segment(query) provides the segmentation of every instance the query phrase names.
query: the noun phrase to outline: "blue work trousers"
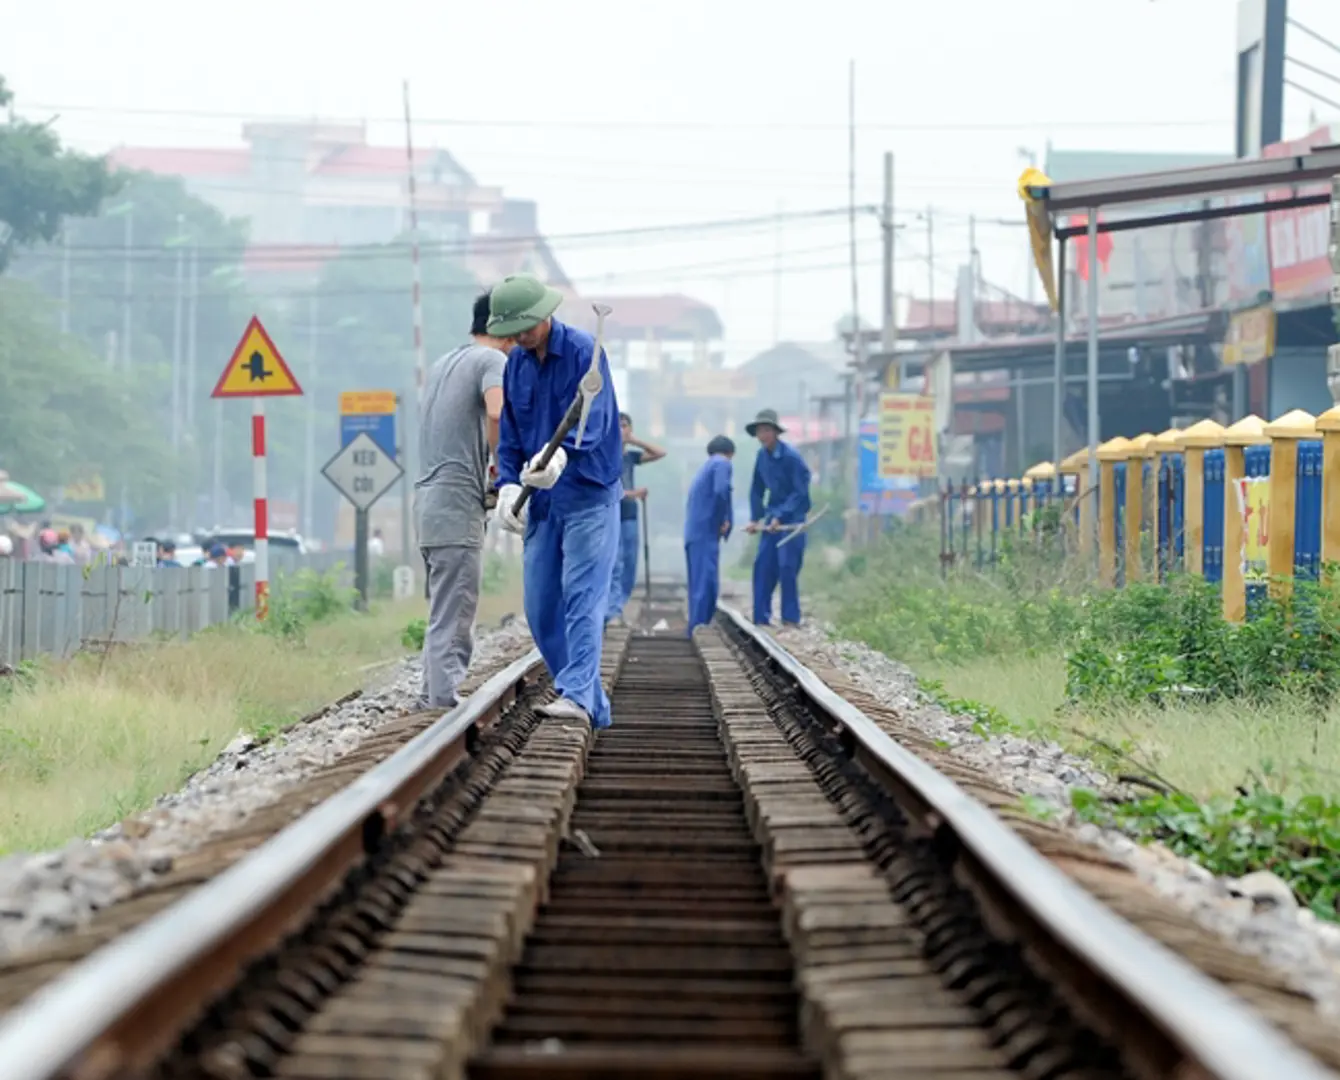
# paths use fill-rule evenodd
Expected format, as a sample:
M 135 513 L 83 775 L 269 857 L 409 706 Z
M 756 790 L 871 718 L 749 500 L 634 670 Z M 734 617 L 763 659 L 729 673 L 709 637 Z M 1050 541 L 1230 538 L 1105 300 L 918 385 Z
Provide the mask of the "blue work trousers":
M 783 622 L 799 623 L 801 616 L 799 598 L 798 579 L 803 565 L 806 537 L 802 532 L 783 546 L 779 546 L 781 540 L 792 533 L 764 533 L 760 535 L 759 546 L 753 568 L 753 619 L 758 626 L 770 623 L 773 595 L 779 583 L 781 587 L 781 611 Z
M 612 571 L 606 620 L 611 620 L 621 615 L 635 587 L 638 566 L 639 520 L 635 518 L 619 521 L 618 554 Z
M 688 633 L 691 637 L 696 626 L 710 624 L 715 614 L 719 592 L 720 541 L 716 538 L 685 541 L 688 587 Z
M 619 510 L 617 502 L 557 516 L 551 509 L 548 519 L 529 522 L 525 533 L 523 555 L 524 607 L 531 633 L 561 696 L 581 706 L 591 716 L 593 728 L 605 728 L 611 724 L 610 705 L 600 679 L 603 625 L 619 534 Z

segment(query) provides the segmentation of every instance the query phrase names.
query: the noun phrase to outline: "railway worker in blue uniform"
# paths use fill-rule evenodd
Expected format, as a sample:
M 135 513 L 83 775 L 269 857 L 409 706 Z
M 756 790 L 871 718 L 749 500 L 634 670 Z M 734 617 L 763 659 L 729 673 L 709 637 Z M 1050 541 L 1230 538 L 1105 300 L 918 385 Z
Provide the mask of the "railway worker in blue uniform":
M 746 428 L 748 434 L 757 438 L 760 448 L 756 460 L 750 494 L 751 520 L 745 531 L 761 534 L 753 571 L 753 617 L 756 625 L 769 625 L 771 618 L 772 598 L 780 582 L 782 621 L 788 625 L 798 625 L 801 619 L 798 579 L 803 563 L 806 539 L 803 531 L 783 545 L 782 540 L 797 530 L 793 529 L 804 522 L 811 507 L 809 489 L 811 473 L 801 454 L 779 438 L 785 432 L 774 410 L 764 409 Z
M 545 469 L 538 468 L 538 458 L 576 395 L 594 352 L 594 337 L 553 317 L 562 295 L 527 275 L 513 275 L 492 289 L 489 334 L 495 337 L 517 337 L 504 373 L 504 400 L 497 457 L 499 474 L 498 514 L 501 527 L 524 537 L 523 562 L 524 608 L 532 635 L 561 697 L 541 711 L 548 716 L 586 720 L 596 729 L 611 725 L 610 706 L 600 680 L 603 623 L 619 540 L 622 448 L 618 409 L 606 355 L 598 359 L 605 384 L 593 402 L 580 448 L 575 427 Z M 524 484 L 535 490 L 519 518 L 512 511 Z
M 734 442 L 725 436 L 716 436 L 707 444 L 708 459 L 692 480 L 687 499 L 684 535 L 688 582 L 688 633 L 691 637 L 696 626 L 710 623 L 715 613 L 719 591 L 720 543 L 729 538 L 733 525 L 732 498 L 732 461 L 735 451 Z

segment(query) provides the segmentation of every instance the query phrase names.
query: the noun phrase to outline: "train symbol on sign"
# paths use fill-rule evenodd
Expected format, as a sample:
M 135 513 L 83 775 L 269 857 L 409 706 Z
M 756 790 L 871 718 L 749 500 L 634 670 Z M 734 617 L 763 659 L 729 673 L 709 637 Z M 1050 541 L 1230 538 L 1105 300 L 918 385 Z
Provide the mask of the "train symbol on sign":
M 265 359 L 262 353 L 258 350 L 253 351 L 245 365 L 252 382 L 262 382 L 273 375 L 274 372 L 265 370 Z

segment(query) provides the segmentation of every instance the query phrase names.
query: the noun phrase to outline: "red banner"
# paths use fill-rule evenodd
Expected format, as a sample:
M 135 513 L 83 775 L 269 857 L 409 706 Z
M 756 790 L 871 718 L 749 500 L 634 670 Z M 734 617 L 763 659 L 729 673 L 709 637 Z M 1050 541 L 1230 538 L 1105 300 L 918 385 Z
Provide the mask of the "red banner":
M 1267 212 L 1271 271 L 1271 286 L 1276 300 L 1328 296 L 1333 276 L 1328 250 L 1330 236 L 1329 209 L 1327 205 Z M 1329 126 L 1313 132 L 1304 138 L 1270 145 L 1263 150 L 1263 158 L 1280 158 L 1303 154 L 1316 147 L 1335 144 L 1337 135 Z M 1323 183 L 1298 187 L 1297 195 L 1328 194 L 1331 184 Z M 1266 196 L 1268 203 L 1292 198 L 1295 193 L 1292 188 L 1270 190 Z

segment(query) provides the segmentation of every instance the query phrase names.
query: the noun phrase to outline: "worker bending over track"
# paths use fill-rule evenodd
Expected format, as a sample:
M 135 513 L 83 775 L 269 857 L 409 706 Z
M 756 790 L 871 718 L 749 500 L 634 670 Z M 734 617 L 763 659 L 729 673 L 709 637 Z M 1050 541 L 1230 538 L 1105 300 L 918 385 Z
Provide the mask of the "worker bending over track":
M 798 579 L 803 563 L 806 537 L 802 528 L 811 505 L 809 491 L 811 473 L 801 454 L 779 438 L 785 432 L 774 410 L 764 409 L 745 429 L 760 442 L 750 493 L 751 520 L 745 531 L 761 534 L 753 571 L 753 618 L 756 625 L 768 625 L 771 619 L 772 597 L 780 580 L 782 620 L 786 625 L 798 625 L 801 619 Z
M 460 346 L 437 361 L 429 373 L 420 403 L 419 446 L 422 475 L 415 481 L 415 515 L 418 540 L 426 568 L 429 616 L 424 638 L 421 708 L 450 708 L 457 703 L 456 692 L 467 671 L 473 651 L 473 630 L 481 584 L 489 456 L 498 446 L 506 353 L 513 341 L 491 335 L 486 328 L 490 314 L 488 293 L 475 300 L 471 330 L 472 344 Z
M 716 436 L 707 445 L 708 458 L 691 483 L 687 499 L 684 536 L 688 583 L 688 634 L 691 638 L 696 626 L 710 623 L 715 613 L 719 592 L 720 543 L 730 536 L 733 524 L 732 497 L 732 461 L 735 451 L 734 442 L 725 436 Z
M 552 318 L 562 295 L 527 275 L 514 275 L 496 286 L 491 295 L 490 334 L 517 339 L 506 366 L 498 458 L 500 484 L 498 510 L 501 527 L 524 536 L 524 608 L 531 632 L 561 699 L 541 709 L 543 715 L 587 719 L 595 729 L 611 725 L 609 702 L 600 681 L 603 623 L 619 537 L 622 447 L 615 396 L 606 355 L 598 359 L 605 388 L 594 398 L 580 448 L 572 431 L 544 469 L 535 468 L 545 444 L 557 430 L 591 362 L 595 344 L 590 334 Z M 535 489 L 518 520 L 513 509 L 524 485 Z

